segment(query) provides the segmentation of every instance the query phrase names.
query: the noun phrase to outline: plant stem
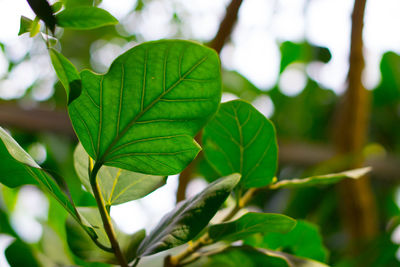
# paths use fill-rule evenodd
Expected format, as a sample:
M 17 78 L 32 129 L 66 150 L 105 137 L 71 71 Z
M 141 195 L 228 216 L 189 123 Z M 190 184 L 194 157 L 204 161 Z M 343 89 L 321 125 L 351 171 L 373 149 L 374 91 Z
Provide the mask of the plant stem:
M 129 267 L 127 262 L 120 248 L 118 241 L 117 241 L 115 232 L 112 225 L 110 216 L 105 206 L 103 198 L 101 194 L 99 185 L 97 181 L 97 174 L 102 165 L 96 162 L 90 174 L 90 181 L 91 185 L 96 201 L 101 217 L 105 231 L 108 237 L 115 255 L 119 262 L 122 267 Z

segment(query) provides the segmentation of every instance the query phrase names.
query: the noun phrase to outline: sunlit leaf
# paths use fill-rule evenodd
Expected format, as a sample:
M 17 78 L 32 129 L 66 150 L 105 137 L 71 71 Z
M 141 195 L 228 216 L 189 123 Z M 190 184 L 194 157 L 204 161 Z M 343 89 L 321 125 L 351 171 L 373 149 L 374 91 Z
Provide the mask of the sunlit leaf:
M 288 188 L 307 187 L 309 186 L 324 185 L 335 183 L 341 180 L 346 178 L 357 179 L 365 175 L 372 170 L 369 166 L 364 168 L 361 168 L 333 174 L 315 176 L 304 178 L 298 178 L 287 180 L 282 180 L 274 184 L 270 185 L 270 189 Z
M 167 177 L 142 174 L 107 166 L 103 166 L 99 171 L 97 180 L 99 183 L 102 194 L 106 205 L 114 205 L 123 203 L 143 197 L 165 184 Z M 74 155 L 74 163 L 78 176 L 83 184 L 90 193 L 92 191 L 88 174 L 89 157 L 80 143 L 75 150 Z
M 63 3 L 61 2 L 57 2 L 55 3 L 51 6 L 54 14 L 55 13 L 56 13 L 62 9 L 63 5 Z
M 195 43 L 186 41 L 170 40 L 145 43 L 131 49 L 117 58 L 111 66 L 107 74 L 99 75 L 87 70 L 81 72 L 82 86 L 82 95 L 69 105 L 69 112 L 73 126 L 84 148 L 97 164 L 103 164 L 142 173 L 157 175 L 169 175 L 179 173 L 190 163 L 200 150 L 199 146 L 192 138 L 200 130 L 217 109 L 221 93 L 219 59 L 215 51 Z
M 261 213 L 249 212 L 244 215 L 238 219 L 233 221 L 219 224 L 211 225 L 208 230 L 210 238 L 216 241 L 222 240 L 231 241 L 231 242 L 242 239 L 254 234 L 259 233 L 265 234 L 272 233 L 286 233 L 293 229 L 297 222 L 293 219 L 284 215 L 279 214 Z
M 76 256 L 86 261 L 93 262 L 98 262 L 118 264 L 119 262 L 113 253 L 102 250 L 98 247 L 72 218 L 68 218 L 66 223 L 67 237 L 67 241 L 70 248 Z M 116 233 L 117 239 L 120 245 L 122 252 L 128 261 L 132 261 L 136 256 L 136 252 L 139 245 L 145 236 L 145 231 L 141 230 L 131 235 L 126 234 L 120 231 L 114 226 Z M 78 209 L 84 221 L 86 221 L 87 225 L 95 229 L 99 242 L 108 247 L 111 247 L 98 211 L 96 208 L 82 208 L 82 207 Z
M 113 25 L 118 24 L 118 20 L 115 18 L 108 12 L 102 9 L 95 7 L 89 7 L 85 6 L 83 7 L 79 7 L 67 8 L 60 12 L 56 15 L 57 25 L 61 27 L 75 29 L 92 29 L 101 27 L 109 25 Z
M 250 104 L 241 100 L 236 100 L 222 104 L 215 117 L 205 127 L 203 136 L 204 154 L 209 163 L 222 175 L 226 175 L 236 172 L 242 174 L 241 184 L 245 187 L 260 187 L 271 183 L 277 168 L 277 143 L 275 131 L 271 122 L 266 118 Z
M 240 179 L 240 174 L 234 174 L 227 177 L 222 178 L 212 183 L 197 195 L 178 204 L 176 208 L 164 216 L 154 230 L 144 240 L 139 248 L 139 255 L 144 256 L 149 255 L 184 244 L 194 238 L 209 222 L 229 195 Z

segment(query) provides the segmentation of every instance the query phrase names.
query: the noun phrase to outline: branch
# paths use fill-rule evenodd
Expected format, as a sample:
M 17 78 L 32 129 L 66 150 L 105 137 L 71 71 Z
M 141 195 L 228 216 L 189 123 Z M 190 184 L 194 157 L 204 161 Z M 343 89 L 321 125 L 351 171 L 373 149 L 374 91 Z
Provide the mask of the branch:
M 242 3 L 242 0 L 232 0 L 228 7 L 227 7 L 224 19 L 221 21 L 218 32 L 212 41 L 210 42 L 209 47 L 213 48 L 219 54 L 229 37 L 237 20 L 238 16 L 238 12 L 240 7 Z M 185 199 L 186 195 L 186 190 L 190 180 L 191 179 L 198 159 L 201 154 L 199 154 L 198 158 L 187 166 L 185 170 L 179 175 L 179 182 L 177 191 L 176 196 L 176 201 L 177 203 Z M 201 145 L 202 131 L 196 137 L 196 141 Z
M 362 83 L 362 74 L 364 66 L 362 32 L 366 0 L 355 0 L 352 16 L 351 43 L 348 78 L 348 87 L 338 108 L 341 112 L 338 114 L 337 131 L 335 137 L 336 149 L 339 154 L 351 154 L 356 156 L 349 159 L 347 168 L 356 168 L 363 165 L 363 160 L 362 150 L 366 142 L 370 109 L 369 95 Z M 378 229 L 376 204 L 369 180 L 367 177 L 354 181 L 347 180 L 340 183 L 338 187 L 341 201 L 342 218 L 351 238 L 351 247 L 354 253 L 360 251 L 362 244 L 376 236 Z

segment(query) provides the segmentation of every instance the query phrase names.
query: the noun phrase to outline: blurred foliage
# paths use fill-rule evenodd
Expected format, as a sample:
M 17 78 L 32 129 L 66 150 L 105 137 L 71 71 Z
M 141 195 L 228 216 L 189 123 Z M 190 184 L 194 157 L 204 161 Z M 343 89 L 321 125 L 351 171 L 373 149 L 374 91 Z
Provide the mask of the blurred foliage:
M 356 258 L 347 255 L 346 247 L 347 241 L 339 217 L 338 199 L 333 186 L 318 188 L 288 189 L 282 193 L 272 192 L 258 197 L 252 203 L 263 211 L 278 211 L 297 219 L 303 219 L 311 222 L 300 221 L 298 226 L 304 237 L 286 237 L 307 242 L 306 246 L 300 243 L 296 247 L 287 245 L 284 239 L 277 240 L 272 234 L 259 241 L 267 248 L 281 248 L 285 251 L 327 262 L 336 266 L 395 266 L 400 265 L 395 256 L 400 246 L 392 241 L 392 235 L 400 221 L 399 216 L 400 212 L 397 201 L 398 180 L 390 183 L 374 178 L 373 183 L 380 214 L 381 235 L 366 248 L 363 254 Z M 280 75 L 293 64 L 300 63 L 305 64 L 304 73 L 307 77 L 307 83 L 300 93 L 294 96 L 285 95 L 281 90 L 278 81 L 272 88 L 264 89 L 258 88 L 240 73 L 230 70 L 223 70 L 223 90 L 245 100 L 251 102 L 261 95 L 269 97 L 273 104 L 273 112 L 270 118 L 275 125 L 279 138 L 283 140 L 330 144 L 333 121 L 335 116 L 335 108 L 340 98 L 334 91 L 325 87 L 307 73 L 307 66 L 311 63 L 325 64 L 329 62 L 332 56 L 329 50 L 306 41 L 297 42 L 285 41 L 280 44 L 281 61 L 280 66 Z M 146 39 L 139 32 L 129 31 L 125 26 L 137 21 L 128 18 L 143 19 L 148 6 L 152 1 L 138 0 L 126 18 L 122 21 L 123 25 L 111 26 L 85 31 L 56 29 L 55 37 L 62 37 L 56 46 L 81 70 L 88 67 L 101 70 L 101 63 L 94 61 L 95 53 L 108 45 L 114 45 L 107 51 L 116 55 Z M 381 81 L 371 92 L 371 114 L 368 141 L 382 145 L 386 152 L 400 156 L 400 55 L 393 52 L 386 52 L 382 57 L 380 64 Z M 48 220 L 40 222 L 46 230 L 41 239 L 40 245 L 28 246 L 13 228 L 9 215 L 18 197 L 18 190 L 0 189 L 0 233 L 12 236 L 16 240 L 6 249 L 6 257 L 13 266 L 38 266 L 43 253 L 48 254 L 52 245 L 67 250 L 65 226 L 67 215 L 53 199 L 49 198 L 49 209 Z M 94 206 L 95 202 L 91 194 L 83 190 L 73 167 L 73 151 L 77 140 L 48 133 L 29 133 L 16 129 L 10 129 L 13 136 L 25 150 L 33 143 L 43 144 L 46 150 L 46 158 L 42 165 L 45 170 L 56 170 L 64 176 L 72 197 L 78 206 Z M 66 105 L 65 91 L 59 81 L 54 84 L 54 92 L 47 98 L 40 100 L 35 99 L 33 92 L 43 85 L 39 77 L 31 84 L 20 98 L 7 101 L 22 105 L 27 103 L 32 106 L 43 106 L 55 109 L 64 109 Z M 259 258 L 266 258 L 278 266 L 285 266 L 285 262 L 258 252 L 244 248 L 230 250 L 213 259 L 212 263 L 223 263 L 227 266 L 235 266 L 235 259 L 246 260 L 250 266 L 257 266 Z M 8 74 L 0 78 L 5 79 L 20 65 L 34 59 L 38 55 L 47 53 L 39 34 L 31 42 L 29 50 L 19 58 L 12 58 L 4 44 L 0 43 L 0 47 L 8 61 Z M 184 37 L 182 29 L 186 22 L 184 12 L 178 9 L 173 11 L 169 23 L 179 28 L 167 38 Z M 302 174 L 307 175 L 314 172 L 316 167 L 311 168 L 287 165 L 280 165 L 280 174 L 287 176 Z M 215 180 L 218 176 L 205 160 L 199 158 L 196 173 L 210 181 Z M 54 263 L 67 262 L 81 266 L 108 266 L 104 265 L 86 263 L 67 252 L 67 258 L 55 257 L 49 260 Z M 102 1 L 84 0 L 63 0 L 65 7 L 96 6 Z M 24 32 L 31 32 L 34 18 L 27 18 L 24 22 Z M 51 16 L 37 12 L 38 16 L 46 19 L 51 27 Z M 279 203 L 275 206 L 268 204 L 277 199 Z M 311 223 L 318 225 L 322 238 L 316 234 L 319 229 Z M 27 257 L 18 257 L 22 253 Z M 0 100 L 1 105 L 7 100 Z

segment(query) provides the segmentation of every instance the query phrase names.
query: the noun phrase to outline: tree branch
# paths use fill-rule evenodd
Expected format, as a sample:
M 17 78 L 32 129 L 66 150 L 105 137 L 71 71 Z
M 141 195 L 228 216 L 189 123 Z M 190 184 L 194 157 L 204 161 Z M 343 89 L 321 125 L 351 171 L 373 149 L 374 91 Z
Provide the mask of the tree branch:
M 356 168 L 363 165 L 363 160 L 362 150 L 366 142 L 369 116 L 370 111 L 369 95 L 362 83 L 362 74 L 364 67 L 362 32 L 366 0 L 355 0 L 352 16 L 351 43 L 348 78 L 348 87 L 343 97 L 342 101 L 338 106 L 339 111 L 335 137 L 336 147 L 338 154 L 350 154 L 355 155 L 348 160 L 346 168 Z M 369 180 L 367 177 L 357 180 L 346 180 L 341 182 L 338 187 L 341 201 L 342 218 L 349 234 L 352 248 L 356 253 L 361 249 L 361 245 L 376 236 L 378 227 L 376 205 Z

